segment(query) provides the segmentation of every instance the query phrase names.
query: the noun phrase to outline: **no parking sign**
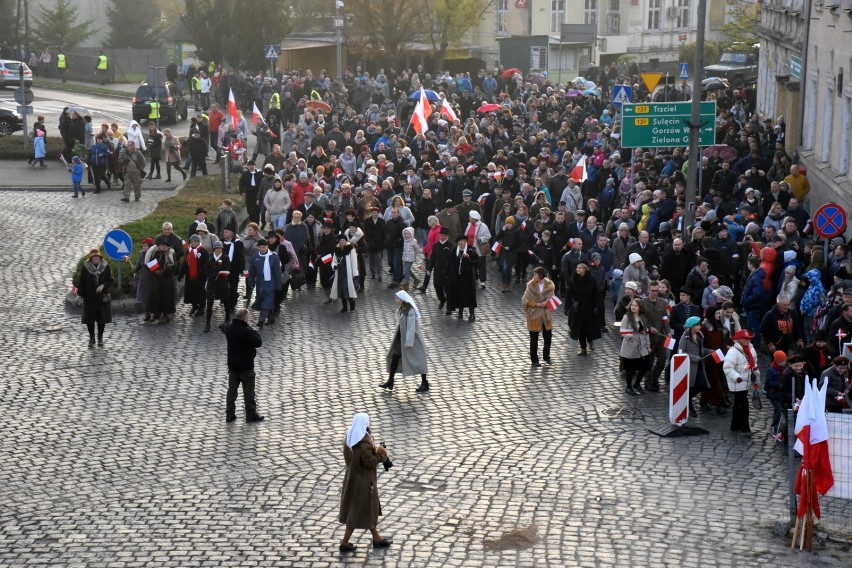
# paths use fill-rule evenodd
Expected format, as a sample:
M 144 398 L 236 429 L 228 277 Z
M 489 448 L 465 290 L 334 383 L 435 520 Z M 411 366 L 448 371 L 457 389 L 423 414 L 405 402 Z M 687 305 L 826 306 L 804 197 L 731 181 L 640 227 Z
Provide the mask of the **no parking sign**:
M 845 232 L 847 219 L 845 211 L 841 206 L 835 203 L 829 203 L 820 207 L 813 216 L 813 223 L 814 231 L 824 239 L 830 239 L 839 236 Z

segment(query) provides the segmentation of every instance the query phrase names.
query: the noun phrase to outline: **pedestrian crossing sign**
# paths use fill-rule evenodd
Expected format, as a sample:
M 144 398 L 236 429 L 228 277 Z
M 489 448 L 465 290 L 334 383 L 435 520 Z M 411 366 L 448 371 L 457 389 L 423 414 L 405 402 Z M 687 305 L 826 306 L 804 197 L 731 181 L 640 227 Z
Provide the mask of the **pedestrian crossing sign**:
M 628 85 L 614 85 L 611 100 L 612 104 L 619 107 L 623 104 L 632 102 L 632 87 Z
M 679 72 L 680 79 L 685 80 L 689 79 L 688 67 L 688 63 L 681 63 L 680 66 L 680 74 Z
M 272 44 L 265 46 L 265 59 L 272 61 L 277 61 L 279 57 L 280 49 L 279 45 Z

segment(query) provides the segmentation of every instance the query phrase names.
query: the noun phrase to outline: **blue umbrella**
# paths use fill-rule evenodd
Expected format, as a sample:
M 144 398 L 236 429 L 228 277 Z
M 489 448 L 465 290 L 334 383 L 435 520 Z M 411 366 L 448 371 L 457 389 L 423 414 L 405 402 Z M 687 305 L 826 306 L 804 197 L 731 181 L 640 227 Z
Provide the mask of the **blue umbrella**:
M 427 99 L 431 102 L 440 100 L 439 94 L 432 90 L 424 90 Z M 409 95 L 408 99 L 413 100 L 418 100 L 420 96 L 420 90 L 417 90 Z

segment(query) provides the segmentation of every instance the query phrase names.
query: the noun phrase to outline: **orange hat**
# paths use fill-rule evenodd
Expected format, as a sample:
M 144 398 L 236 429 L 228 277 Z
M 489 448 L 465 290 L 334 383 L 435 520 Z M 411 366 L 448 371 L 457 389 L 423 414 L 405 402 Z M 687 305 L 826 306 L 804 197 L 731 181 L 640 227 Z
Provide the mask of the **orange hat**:
M 776 364 L 781 365 L 787 361 L 787 356 L 785 352 L 780 350 L 776 350 L 773 355 L 773 359 Z

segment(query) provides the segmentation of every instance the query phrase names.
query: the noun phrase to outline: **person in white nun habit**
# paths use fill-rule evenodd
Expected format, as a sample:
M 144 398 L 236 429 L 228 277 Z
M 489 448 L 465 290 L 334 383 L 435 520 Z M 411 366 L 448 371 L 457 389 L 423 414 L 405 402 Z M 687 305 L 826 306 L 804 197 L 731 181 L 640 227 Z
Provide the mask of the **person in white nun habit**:
M 377 487 L 377 467 L 381 464 L 388 462 L 388 452 L 383 444 L 376 445 L 370 430 L 370 419 L 368 413 L 358 413 L 353 416 L 350 428 L 348 430 L 343 450 L 346 467 L 341 493 L 340 508 L 338 520 L 347 526 L 339 546 L 340 552 L 353 552 L 357 547 L 349 542 L 355 529 L 364 529 L 371 531 L 373 548 L 386 548 L 392 544 L 391 539 L 381 537 L 377 529 L 378 518 L 382 513 Z
M 394 384 L 394 378 L 401 361 L 403 376 L 421 374 L 421 383 L 415 392 L 424 393 L 428 391 L 430 387 L 427 377 L 428 369 L 427 354 L 420 323 L 421 314 L 412 297 L 405 291 L 399 290 L 394 297 L 397 307 L 396 317 L 397 323 L 393 341 L 387 355 L 387 367 L 389 374 L 388 380 L 378 386 L 392 391 Z
M 329 297 L 331 301 L 341 299 L 343 306 L 340 312 L 355 311 L 355 300 L 357 296 L 355 283 L 359 275 L 357 256 L 354 244 L 350 243 L 346 234 L 342 232 L 338 237 L 338 244 L 335 248 L 331 264 L 334 274 L 333 281 Z

